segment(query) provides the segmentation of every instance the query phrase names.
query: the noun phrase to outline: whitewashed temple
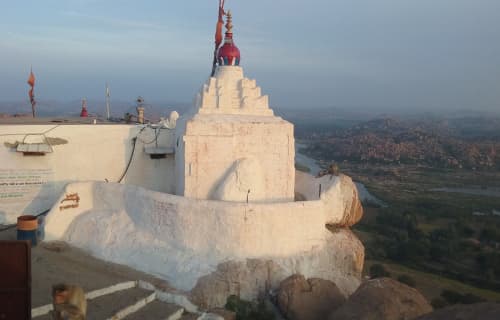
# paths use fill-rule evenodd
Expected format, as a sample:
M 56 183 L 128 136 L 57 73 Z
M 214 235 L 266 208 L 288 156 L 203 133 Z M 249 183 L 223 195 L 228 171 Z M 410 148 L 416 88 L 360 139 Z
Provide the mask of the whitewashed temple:
M 223 306 L 228 295 L 236 294 L 245 299 L 252 299 L 276 287 L 280 281 L 295 273 L 333 280 L 345 296 L 351 294 L 360 283 L 364 259 L 364 247 L 349 228 L 362 217 L 362 209 L 354 183 L 345 175 L 317 177 L 295 171 L 293 125 L 274 114 L 256 81 L 246 78 L 240 65 L 240 53 L 233 41 L 232 20 L 228 13 L 224 43 L 219 49 L 214 76 L 209 78 L 196 96 L 192 111 L 180 117 L 173 111 L 170 118 L 155 124 L 122 124 L 101 123 L 90 118 L 87 123 L 66 121 L 62 119 L 42 119 L 26 123 L 7 122 L 0 125 L 0 223 L 13 223 L 20 214 L 37 214 L 49 209 L 44 225 L 45 241 L 62 240 L 82 249 L 99 258 L 126 265 L 163 278 L 193 303 L 206 307 Z M 336 232 L 331 232 L 325 225 L 334 225 Z

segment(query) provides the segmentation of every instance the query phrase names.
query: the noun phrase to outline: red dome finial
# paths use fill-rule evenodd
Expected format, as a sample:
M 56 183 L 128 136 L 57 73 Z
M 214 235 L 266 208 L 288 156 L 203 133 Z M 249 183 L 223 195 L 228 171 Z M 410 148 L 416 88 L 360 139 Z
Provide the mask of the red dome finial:
M 88 117 L 87 105 L 87 101 L 86 98 L 83 98 L 82 101 L 82 109 L 80 115 L 80 117 Z
M 239 66 L 240 62 L 240 52 L 238 48 L 234 44 L 233 39 L 232 26 L 233 28 L 232 21 L 232 16 L 229 10 L 226 15 L 227 15 L 226 31 L 225 35 L 224 44 L 218 51 L 217 59 L 220 66 Z

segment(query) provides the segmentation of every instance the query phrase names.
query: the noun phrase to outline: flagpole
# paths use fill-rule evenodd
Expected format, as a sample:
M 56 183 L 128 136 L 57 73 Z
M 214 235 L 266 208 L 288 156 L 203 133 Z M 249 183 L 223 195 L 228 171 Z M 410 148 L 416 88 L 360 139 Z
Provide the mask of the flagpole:
M 211 76 L 212 78 L 215 74 L 215 72 L 217 65 L 217 57 L 218 49 L 222 41 L 222 36 L 223 16 L 225 15 L 224 6 L 225 0 L 219 0 L 218 16 L 218 20 L 216 26 L 215 41 L 215 45 L 213 61 Z
M 32 113 L 34 119 L 36 117 L 35 108 L 36 102 L 34 94 L 35 78 L 35 77 L 32 70 L 32 65 L 30 68 L 30 74 L 27 82 L 30 86 L 31 88 L 29 91 L 29 96 L 32 107 Z
M 107 116 L 107 120 L 111 119 L 110 118 L 110 93 L 108 83 L 106 83 L 106 106 Z
M 32 115 L 34 119 L 36 116 L 35 111 L 34 88 L 34 80 L 33 82 L 31 94 L 31 98 L 32 110 Z M 32 66 L 30 66 L 30 75 L 33 75 L 32 68 Z

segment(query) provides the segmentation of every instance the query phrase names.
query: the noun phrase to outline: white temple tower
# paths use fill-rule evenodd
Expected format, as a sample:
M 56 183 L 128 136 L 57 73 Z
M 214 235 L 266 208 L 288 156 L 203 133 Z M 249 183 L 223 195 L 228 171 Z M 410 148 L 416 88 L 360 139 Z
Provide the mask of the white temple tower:
M 194 112 L 181 119 L 177 127 L 176 160 L 176 194 L 192 198 L 231 201 L 293 201 L 294 197 L 295 174 L 294 159 L 295 155 L 293 125 L 279 117 L 275 116 L 268 104 L 268 96 L 261 95 L 261 89 L 256 85 L 256 81 L 244 77 L 243 69 L 239 66 L 240 52 L 233 42 L 231 15 L 228 11 L 224 44 L 218 51 L 218 64 L 214 77 L 209 78 L 197 95 L 195 101 Z

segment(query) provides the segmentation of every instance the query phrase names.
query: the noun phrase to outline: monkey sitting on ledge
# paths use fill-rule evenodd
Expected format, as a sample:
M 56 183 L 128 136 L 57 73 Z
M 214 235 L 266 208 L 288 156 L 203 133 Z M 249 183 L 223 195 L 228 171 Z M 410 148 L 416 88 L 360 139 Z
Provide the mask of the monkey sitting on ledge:
M 87 303 L 83 289 L 79 286 L 64 284 L 53 285 L 52 289 L 53 307 L 52 316 L 53 320 L 86 320 L 86 315 Z

